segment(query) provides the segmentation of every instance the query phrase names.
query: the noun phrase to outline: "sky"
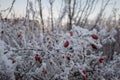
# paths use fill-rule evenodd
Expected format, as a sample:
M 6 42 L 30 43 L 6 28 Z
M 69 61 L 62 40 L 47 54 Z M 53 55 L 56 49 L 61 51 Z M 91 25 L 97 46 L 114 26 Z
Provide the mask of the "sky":
M 14 8 L 16 15 L 16 16 L 20 16 L 21 14 L 21 16 L 25 15 L 26 4 L 27 0 L 16 0 L 15 5 L 14 3 Z M 0 0 L 0 10 L 3 10 L 11 6 L 11 4 L 13 0 Z M 120 8 L 120 0 L 113 0 L 110 2 L 110 7 L 109 5 L 106 9 L 106 15 L 110 15 L 112 7 L 113 5 L 111 4 L 115 2 L 113 1 L 116 1 L 117 2 L 115 6 L 115 7 Z M 45 17 L 47 15 L 48 17 L 49 14 L 49 10 L 48 12 L 49 7 L 48 0 L 42 0 L 43 2 L 42 1 L 43 5 L 43 9 L 44 13 L 43 11 Z M 62 0 L 54 0 L 56 1 L 54 5 L 54 17 L 58 16 L 59 13 L 57 12 L 59 12 L 58 7 L 62 6 L 60 5 L 60 1 Z M 90 19 L 95 18 L 96 14 L 99 12 L 100 4 L 97 5 L 98 8 L 95 9 L 97 10 L 93 11 L 95 12 L 90 15 Z M 35 0 L 30 0 L 33 1 L 35 4 Z
M 26 8 L 27 0 L 16 0 L 15 5 L 14 3 L 14 7 L 15 13 L 17 13 L 19 15 L 24 15 L 26 11 Z M 11 4 L 13 0 L 0 0 L 0 10 L 3 10 L 11 6 Z M 48 0 L 42 0 L 43 6 L 44 11 L 43 9 L 44 13 L 44 14 L 49 15 L 47 14 L 46 13 L 46 12 L 49 8 Z M 55 5 L 56 6 L 58 6 L 56 7 L 54 7 L 55 16 L 56 14 L 57 11 L 58 13 L 57 8 L 58 7 L 59 7 L 62 5 L 59 5 L 59 1 L 61 0 L 56 0 Z M 32 3 L 35 3 L 35 0 L 30 0 L 34 2 Z

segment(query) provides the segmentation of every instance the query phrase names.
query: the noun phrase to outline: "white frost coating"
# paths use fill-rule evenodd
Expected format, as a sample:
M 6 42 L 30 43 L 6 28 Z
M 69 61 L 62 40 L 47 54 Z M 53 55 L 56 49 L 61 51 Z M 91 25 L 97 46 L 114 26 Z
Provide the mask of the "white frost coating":
M 0 56 L 4 51 L 6 47 L 5 46 L 5 45 L 4 41 L 1 41 L 0 39 Z
M 84 75 L 83 70 L 87 71 L 91 70 L 90 71 L 94 68 L 96 69 L 94 70 L 92 75 L 86 77 L 88 78 L 89 77 L 98 76 L 99 73 L 101 78 L 101 80 L 103 79 L 104 80 L 104 76 L 109 73 L 107 72 L 114 74 L 115 69 L 119 69 L 115 67 L 117 66 L 111 64 L 117 63 L 120 59 L 117 58 L 119 57 L 115 55 L 114 61 L 111 63 L 104 63 L 103 61 L 103 64 L 99 62 L 99 58 L 107 58 L 101 55 L 104 53 L 101 51 L 97 51 L 100 47 L 101 49 L 103 42 L 105 45 L 105 43 L 114 41 L 114 34 L 115 36 L 117 30 L 113 29 L 109 32 L 108 32 L 104 29 L 100 30 L 98 33 L 96 29 L 93 29 L 91 32 L 87 29 L 82 28 L 78 26 L 73 25 L 71 32 L 73 32 L 73 36 L 71 36 L 69 32 L 59 32 L 59 30 L 55 32 L 54 33 L 50 32 L 43 34 L 39 33 L 35 33 L 31 31 L 24 26 L 20 26 L 24 28 L 21 28 L 17 26 L 15 30 L 12 26 L 12 29 L 11 27 L 7 28 L 7 33 L 11 35 L 9 37 L 6 33 L 4 37 L 7 37 L 7 40 L 5 40 L 9 46 L 6 47 L 4 41 L 0 40 L 0 71 L 6 72 L 4 71 L 6 70 L 12 73 L 17 72 L 15 74 L 19 73 L 25 77 L 24 79 L 30 80 L 34 80 L 34 78 L 41 80 L 40 77 L 44 79 L 45 80 L 55 80 L 52 78 L 56 78 L 66 80 L 70 80 L 67 78 L 71 77 L 69 75 L 72 69 L 77 68 L 80 73 L 79 76 L 83 76 Z M 35 54 L 39 54 L 40 61 L 36 61 L 35 58 Z M 69 43 L 68 47 L 64 47 L 64 44 L 67 40 Z M 95 39 L 90 35 L 94 34 L 99 37 L 97 38 L 99 39 Z M 18 37 L 18 33 L 19 33 L 22 32 L 22 37 Z M 14 74 L 11 74 L 10 77 L 14 77 Z M 9 51 L 5 54 L 4 53 L 5 51 Z M 47 70 L 44 73 L 43 70 Z M 57 25 L 61 23 L 57 23 L 56 25 Z M 14 40 L 11 40 L 11 36 L 12 38 Z M 93 46 L 90 44 L 94 44 Z M 119 73 L 117 70 L 117 74 Z M 83 80 L 82 78 L 79 79 Z M 112 71 L 109 70 L 112 69 Z M 87 72 L 86 72 L 86 73 L 90 74 Z M 60 22 L 62 21 L 57 21 Z M 92 77 L 91 80 L 93 79 Z

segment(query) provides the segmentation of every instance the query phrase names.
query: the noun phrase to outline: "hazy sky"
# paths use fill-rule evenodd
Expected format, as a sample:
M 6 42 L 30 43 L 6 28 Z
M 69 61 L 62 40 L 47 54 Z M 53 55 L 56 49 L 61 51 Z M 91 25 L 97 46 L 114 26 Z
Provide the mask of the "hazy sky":
M 16 0 L 14 7 L 15 11 L 15 13 L 18 15 L 16 16 L 23 15 L 25 14 L 26 1 L 28 0 Z M 0 0 L 0 10 L 3 10 L 9 7 L 11 4 L 13 0 Z M 49 7 L 49 5 L 47 1 L 49 0 L 42 0 L 43 2 L 42 1 L 44 10 L 44 15 L 48 15 L 49 13 L 47 11 Z M 57 16 L 58 12 L 57 7 L 58 7 L 62 6 L 60 4 L 60 0 L 56 0 L 56 2 L 54 6 L 55 6 L 54 9 L 54 16 Z M 98 9 L 96 8 L 95 12 L 90 16 L 90 18 L 94 18 L 97 12 L 99 12 L 99 5 L 98 3 L 98 7 L 97 5 Z M 111 6 L 108 6 L 106 10 L 106 14 L 110 14 L 112 6 L 112 3 L 111 5 L 110 3 Z M 118 8 L 120 8 L 120 0 L 113 0 L 110 2 L 113 3 L 113 1 L 116 1 L 117 2 L 115 6 Z M 30 0 L 33 1 L 35 2 L 35 0 Z

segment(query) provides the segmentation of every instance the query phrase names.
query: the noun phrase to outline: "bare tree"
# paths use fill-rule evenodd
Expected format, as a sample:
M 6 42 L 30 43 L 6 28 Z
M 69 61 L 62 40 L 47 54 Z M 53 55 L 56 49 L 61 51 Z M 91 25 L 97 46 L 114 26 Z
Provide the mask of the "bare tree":
M 41 20 L 42 28 L 43 34 L 45 32 L 44 28 L 44 24 L 43 15 L 42 3 L 41 0 L 37 0 L 38 2 L 39 9 L 39 13 Z
M 54 30 L 54 26 L 53 19 L 53 4 L 55 0 L 49 0 L 50 7 L 50 11 L 51 13 L 50 12 L 51 16 L 51 22 L 52 32 Z
M 55 23 L 55 29 L 58 30 L 60 29 L 60 24 L 61 26 L 62 21 L 66 15 L 67 11 L 67 4 L 65 3 L 64 7 L 63 5 L 63 10 L 61 6 L 60 11 L 61 9 L 60 14 L 58 18 Z M 63 1 L 63 3 L 64 3 L 64 2 Z
M 68 30 L 71 30 L 72 29 L 72 21 L 73 21 L 73 18 L 75 14 L 75 8 L 76 8 L 76 0 L 73 0 L 73 2 L 72 2 L 72 0 L 68 0 L 68 18 L 69 18 L 69 22 L 68 22 Z M 72 4 L 73 3 L 73 4 Z
M 86 9 L 89 2 L 89 0 L 87 0 L 85 3 L 85 4 L 80 15 L 76 24 L 79 25 L 81 21 L 81 19 L 84 13 L 85 9 Z
M 26 9 L 26 13 L 25 17 L 27 18 L 24 19 L 27 19 L 23 22 L 25 22 L 25 26 L 27 21 L 27 26 L 29 26 L 29 8 L 28 10 L 29 4 L 29 0 L 27 0 Z M 29 27 L 25 28 L 28 30 L 26 31 L 29 31 Z
M 8 17 L 8 16 L 12 10 L 15 2 L 17 0 L 13 0 L 10 8 L 8 13 L 6 17 Z
M 85 12 L 86 12 L 83 18 L 84 19 L 84 23 L 83 21 L 81 25 L 83 28 L 86 24 L 88 20 L 89 15 L 93 12 L 94 12 L 94 10 L 96 6 L 96 5 L 98 2 L 98 0 L 90 0 L 87 8 Z
M 101 8 L 97 18 L 94 25 L 93 28 L 95 28 L 98 22 L 98 23 L 102 15 L 106 8 L 109 3 L 111 0 L 108 0 L 106 2 L 104 2 L 104 0 L 102 0 L 102 3 L 101 3 Z M 105 4 L 104 3 L 105 3 Z

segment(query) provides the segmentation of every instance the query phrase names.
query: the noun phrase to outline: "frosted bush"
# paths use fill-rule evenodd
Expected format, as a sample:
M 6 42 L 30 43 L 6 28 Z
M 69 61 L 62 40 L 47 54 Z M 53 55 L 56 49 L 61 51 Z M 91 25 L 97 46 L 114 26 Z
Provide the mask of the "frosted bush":
M 102 56 L 103 53 L 99 50 L 102 46 L 104 43 L 115 41 L 114 38 L 114 34 L 115 36 L 116 32 L 113 28 L 109 33 L 105 30 L 101 30 L 98 33 L 95 29 L 91 31 L 87 30 L 88 29 L 81 28 L 78 26 L 73 26 L 72 30 L 69 32 L 62 33 L 52 32 L 48 32 L 44 34 L 40 33 L 36 35 L 35 33 L 29 30 L 26 34 L 26 29 L 20 29 L 18 25 L 14 30 L 13 27 L 6 28 L 2 31 L 4 31 L 4 36 L 0 35 L 2 36 L 2 40 L 0 42 L 0 74 L 2 75 L 6 75 L 6 78 L 14 80 L 18 79 L 23 80 L 36 80 L 34 79 L 43 80 L 84 80 L 88 79 L 105 80 L 110 78 L 116 80 L 118 80 L 120 72 L 117 70 L 120 68 L 116 68 L 116 64 L 118 60 L 119 62 L 119 57 L 114 56 L 116 57 L 114 60 L 109 62 L 110 63 L 105 62 L 106 56 Z M 5 49 L 4 41 L 5 41 L 7 47 L 5 51 L 4 49 Z M 0 79 L 5 80 L 5 78 L 1 76 L 0 75 Z M 111 75 L 113 76 L 109 76 L 109 78 L 106 76 Z M 25 28 L 24 26 L 20 26 L 20 27 L 24 27 Z M 115 75 L 117 76 L 115 78 L 114 75 Z M 110 65 L 113 64 L 115 65 Z M 10 75 L 8 74 L 11 73 Z

